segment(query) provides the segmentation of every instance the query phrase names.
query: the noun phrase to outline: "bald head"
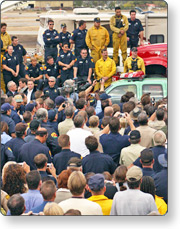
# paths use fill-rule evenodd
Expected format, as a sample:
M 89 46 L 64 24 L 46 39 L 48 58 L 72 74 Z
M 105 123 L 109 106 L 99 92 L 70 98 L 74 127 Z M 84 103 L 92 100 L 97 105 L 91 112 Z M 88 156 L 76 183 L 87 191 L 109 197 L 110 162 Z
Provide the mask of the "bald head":
M 104 116 L 107 116 L 112 117 L 114 111 L 112 107 L 111 106 L 107 106 L 106 108 L 105 106 L 104 112 Z
M 159 130 L 155 132 L 154 137 L 154 143 L 156 146 L 159 145 L 164 146 L 166 141 L 166 136 L 164 132 L 160 130 Z
M 47 129 L 39 127 L 35 134 L 36 134 L 36 139 L 37 139 L 42 143 L 46 142 L 47 136 L 48 136 Z

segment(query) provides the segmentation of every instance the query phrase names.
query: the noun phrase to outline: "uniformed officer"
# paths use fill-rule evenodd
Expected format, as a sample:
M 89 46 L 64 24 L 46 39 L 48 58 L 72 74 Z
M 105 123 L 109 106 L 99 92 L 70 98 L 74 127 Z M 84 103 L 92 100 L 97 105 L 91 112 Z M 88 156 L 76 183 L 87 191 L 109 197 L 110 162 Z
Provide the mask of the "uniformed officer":
M 71 50 L 73 46 L 73 44 L 70 44 L 70 40 L 71 34 L 67 31 L 67 27 L 65 23 L 62 23 L 61 25 L 62 33 L 61 31 L 59 35 L 60 45 L 60 50 L 62 50 L 62 44 L 64 43 L 68 43 L 68 46 Z
M 127 38 L 126 31 L 127 31 L 129 26 L 127 17 L 126 16 L 121 14 L 121 8 L 119 7 L 115 7 L 115 16 L 112 16 L 110 20 L 110 27 L 113 32 L 113 37 L 112 35 L 113 41 L 113 59 L 118 66 L 119 62 L 119 57 L 118 59 L 119 47 L 120 47 L 122 55 L 122 63 L 123 61 L 123 64 L 127 57 Z
M 56 61 L 58 52 L 57 46 L 59 43 L 59 35 L 57 31 L 58 30 L 53 29 L 54 25 L 54 22 L 51 18 L 49 21 L 48 19 L 48 23 L 49 29 L 45 30 L 44 35 L 43 33 L 43 38 L 45 45 L 45 63 L 47 59 L 47 56 L 52 56 L 54 60 L 55 61 Z
M 116 66 L 115 61 L 108 57 L 108 54 L 107 49 L 103 49 L 102 51 L 101 49 L 102 54 L 102 58 L 97 61 L 95 66 L 95 70 L 97 78 L 97 80 L 99 80 L 103 79 L 105 81 L 104 86 L 107 87 L 112 83 L 112 77 L 116 72 Z M 94 90 L 100 89 L 98 88 L 100 87 L 99 83 L 97 83 Z
M 31 64 L 26 67 L 26 73 L 25 71 L 26 76 L 25 74 L 26 79 L 32 79 L 34 83 L 34 84 L 38 84 L 38 89 L 41 90 L 43 86 L 43 73 L 44 73 L 42 65 L 41 66 L 38 62 L 37 64 L 37 59 L 34 57 L 32 57 L 31 60 Z
M 133 48 L 133 47 L 137 47 L 138 45 L 139 39 L 139 35 L 140 37 L 140 45 L 144 45 L 143 40 L 143 33 L 144 29 L 143 28 L 140 20 L 136 18 L 136 12 L 135 10 L 131 10 L 130 13 L 130 18 L 128 18 L 129 25 L 129 29 L 127 31 L 127 35 L 128 47 Z
M 132 51 L 132 56 L 128 57 L 124 63 L 124 73 L 131 72 L 143 71 L 145 75 L 145 66 L 144 61 L 141 57 L 140 58 L 137 54 L 138 51 L 136 47 L 134 47 L 130 50 Z
M 13 137 L 14 138 L 16 137 L 15 132 L 15 124 L 13 120 L 12 120 L 10 116 L 11 114 L 11 107 L 9 103 L 4 103 L 3 105 L 2 103 L 1 110 L 1 121 L 3 121 L 7 123 L 8 125 L 9 130 L 7 131 L 9 131 L 9 135 Z
M 14 81 L 18 86 L 19 74 L 19 64 L 17 56 L 13 54 L 13 48 L 12 46 L 8 46 L 8 49 L 4 56 L 2 61 L 3 69 L 3 75 L 6 87 L 6 92 L 7 90 L 7 85 L 9 81 Z
M 1 23 L 1 39 L 3 43 L 3 49 L 2 47 L 1 51 L 3 55 L 5 51 L 6 51 L 8 46 L 11 45 L 11 39 L 10 35 L 6 32 L 7 26 L 7 24 L 5 23 Z
M 80 20 L 79 22 L 79 26 L 77 30 L 76 28 L 72 33 L 71 35 L 70 42 L 71 44 L 75 44 L 75 55 L 77 58 L 80 54 L 81 49 L 85 48 L 88 52 L 88 48 L 86 43 L 85 40 L 87 32 L 86 26 L 86 22 L 84 20 Z
M 78 78 L 78 81 L 87 81 L 91 84 L 92 83 L 91 79 L 93 70 L 94 67 L 95 69 L 95 66 L 93 58 L 89 56 L 86 49 L 82 49 L 79 57 L 76 58 L 76 61 L 74 65 L 74 79 L 77 78 Z
M 60 95 L 60 94 L 57 88 L 59 88 L 55 85 L 56 83 L 56 78 L 52 76 L 50 76 L 48 80 L 48 82 L 49 86 L 44 89 L 44 95 L 49 95 L 50 99 L 52 99 L 55 103 L 55 98 Z
M 46 79 L 45 80 L 45 87 L 48 86 L 48 81 L 50 76 L 54 76 L 56 79 L 56 85 L 59 86 L 60 82 L 60 69 L 58 68 L 56 63 L 54 63 L 54 60 L 52 56 L 48 56 L 47 59 L 47 63 L 44 67 L 44 71 Z
M 23 46 L 20 44 L 18 44 L 18 38 L 16 36 L 12 36 L 12 44 L 14 52 L 14 53 L 17 57 L 19 62 L 19 74 L 21 78 L 25 78 L 25 65 L 23 64 L 26 64 L 26 53 L 27 53 Z
M 101 58 L 101 50 L 107 47 L 110 41 L 109 34 L 106 28 L 102 27 L 100 24 L 100 18 L 94 18 L 94 26 L 89 29 L 87 33 L 86 39 L 86 43 L 89 48 L 91 51 L 91 56 L 93 59 L 95 63 Z
M 68 45 L 67 43 L 63 43 L 62 48 L 62 50 L 58 58 L 57 59 L 58 66 L 61 70 L 61 75 L 60 80 L 61 78 L 61 83 L 62 85 L 65 81 L 65 80 L 69 79 L 73 79 L 73 66 L 75 61 L 75 57 L 69 49 Z
M 1 171 L 6 162 L 11 161 L 15 161 L 15 158 L 13 153 L 11 149 L 3 144 L 1 142 Z

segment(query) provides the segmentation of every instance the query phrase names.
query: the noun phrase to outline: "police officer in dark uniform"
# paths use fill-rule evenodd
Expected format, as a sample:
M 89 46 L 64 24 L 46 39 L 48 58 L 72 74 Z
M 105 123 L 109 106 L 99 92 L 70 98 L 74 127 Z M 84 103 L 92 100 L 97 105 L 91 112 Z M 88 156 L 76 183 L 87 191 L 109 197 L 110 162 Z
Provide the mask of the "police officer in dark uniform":
M 52 56 L 48 56 L 47 59 L 47 63 L 44 67 L 44 73 L 46 78 L 45 81 L 45 87 L 49 86 L 48 85 L 48 81 L 50 76 L 54 76 L 56 79 L 56 85 L 59 86 L 60 82 L 60 74 L 59 70 L 60 72 L 59 68 L 58 68 L 56 63 L 54 63 L 54 60 Z
M 45 30 L 44 35 L 43 33 L 43 38 L 45 45 L 45 63 L 47 60 L 47 56 L 52 56 L 54 60 L 54 62 L 56 61 L 58 52 L 57 46 L 59 43 L 59 36 L 58 32 L 54 29 L 53 30 L 54 25 L 54 21 L 51 19 L 47 21 L 49 22 L 48 23 L 49 29 Z
M 22 145 L 26 143 L 24 140 L 24 138 L 26 135 L 27 124 L 20 122 L 22 123 L 18 123 L 15 128 L 16 136 L 16 138 L 14 138 L 7 142 L 8 143 L 4 144 L 12 150 L 15 157 L 16 162 L 17 162 L 19 157 L 21 146 L 22 148 Z
M 67 31 L 67 27 L 65 23 L 62 23 L 61 25 L 62 33 L 61 31 L 59 35 L 60 47 L 60 52 L 62 49 L 62 44 L 64 43 L 68 43 L 68 46 L 71 50 L 73 45 L 74 44 L 70 44 L 70 40 L 71 34 Z
M 43 75 L 44 71 L 42 65 L 38 63 L 37 64 L 37 59 L 34 57 L 32 57 L 31 60 L 31 64 L 26 67 L 26 74 L 25 76 L 28 80 L 31 79 L 35 82 L 33 83 L 38 85 L 38 89 L 41 90 L 43 86 Z
M 78 78 L 78 81 L 88 81 L 91 85 L 92 81 L 91 78 L 92 76 L 93 68 L 95 68 L 95 65 L 92 57 L 88 55 L 87 51 L 86 49 L 82 49 L 79 57 L 76 58 L 76 61 L 74 65 L 74 79 L 77 78 Z
M 14 52 L 14 53 L 17 57 L 19 62 L 19 74 L 21 78 L 25 78 L 25 67 L 24 62 L 26 65 L 26 53 L 27 53 L 23 46 L 20 44 L 18 44 L 18 38 L 16 36 L 12 36 L 12 44 Z
M 45 128 L 46 130 L 47 128 L 48 135 L 46 141 L 46 143 L 51 152 L 53 156 L 57 153 L 61 151 L 61 148 L 58 143 L 58 137 L 54 129 L 55 128 L 53 128 L 47 123 L 48 117 L 48 113 L 46 109 L 42 108 L 41 108 L 37 110 L 36 116 L 37 120 L 39 120 L 41 124 L 41 127 Z
M 11 161 L 15 161 L 15 158 L 11 149 L 3 144 L 1 142 L 1 171 L 6 162 Z
M 19 74 L 19 62 L 17 56 L 13 54 L 13 48 L 12 46 L 8 46 L 8 48 L 7 53 L 5 53 L 2 61 L 3 69 L 3 74 L 4 80 L 6 87 L 6 91 L 8 91 L 7 85 L 9 81 L 14 81 L 18 86 Z
M 43 144 L 44 142 L 45 144 L 48 134 L 47 130 L 44 128 L 39 128 L 36 132 L 36 136 L 34 140 L 23 145 L 20 150 L 19 160 L 17 161 L 21 162 L 25 161 L 30 167 L 31 170 L 35 170 L 37 169 L 34 163 L 34 157 L 40 153 L 42 153 L 46 155 L 48 159 L 48 163 L 51 163 L 52 161 L 51 157 L 51 153 L 48 147 Z
M 143 40 L 143 33 L 144 29 L 143 28 L 140 20 L 136 18 L 136 12 L 135 10 L 131 10 L 130 13 L 130 18 L 128 18 L 129 26 L 128 30 L 127 31 L 127 37 L 128 43 L 128 47 L 132 48 L 134 47 L 138 47 L 139 37 L 140 34 L 140 45 L 144 45 Z
M 68 44 L 69 43 L 63 43 L 62 48 L 62 50 L 58 58 L 57 57 L 58 68 L 61 69 L 61 75 L 60 80 L 61 78 L 61 84 L 62 84 L 68 79 L 73 79 L 73 66 L 75 61 L 75 57 L 69 49 Z
M 44 90 L 44 95 L 48 95 L 50 98 L 51 99 L 55 102 L 55 98 L 60 95 L 59 90 L 56 88 L 59 88 L 55 85 L 56 83 L 56 78 L 52 76 L 50 76 L 48 82 L 49 86 L 44 89 L 43 92 Z
M 7 123 L 8 125 L 9 130 L 7 131 L 9 131 L 9 135 L 13 137 L 14 138 L 16 137 L 15 132 L 15 123 L 10 116 L 11 114 L 11 107 L 9 103 L 4 103 L 1 107 L 1 121 L 3 121 Z
M 85 41 L 87 31 L 86 26 L 86 22 L 82 20 L 80 20 L 79 23 L 79 28 L 74 30 L 71 35 L 70 42 L 71 44 L 75 44 L 75 55 L 77 58 L 80 54 L 81 49 L 85 48 L 88 52 L 88 48 L 87 45 Z

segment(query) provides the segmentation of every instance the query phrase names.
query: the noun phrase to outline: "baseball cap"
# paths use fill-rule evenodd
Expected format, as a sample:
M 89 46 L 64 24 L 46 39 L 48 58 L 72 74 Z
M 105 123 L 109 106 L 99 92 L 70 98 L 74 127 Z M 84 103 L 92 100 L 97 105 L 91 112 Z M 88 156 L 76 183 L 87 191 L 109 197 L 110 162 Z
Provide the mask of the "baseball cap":
M 37 130 L 40 125 L 40 122 L 37 120 L 32 120 L 30 123 L 30 130 Z
M 105 179 L 103 175 L 101 174 L 95 174 L 95 175 L 90 177 L 88 181 L 88 185 L 91 190 L 94 191 L 100 191 L 104 186 L 104 181 Z
M 99 17 L 95 17 L 97 18 L 94 18 L 94 22 L 98 22 L 99 23 L 100 22 L 100 18 Z
M 60 105 L 67 100 L 67 99 L 62 96 L 59 96 L 55 98 L 55 103 L 56 105 Z
M 141 151 L 141 156 L 140 157 L 142 162 L 145 163 L 150 163 L 153 159 L 153 151 L 149 149 L 145 149 Z
M 129 169 L 128 170 L 126 174 L 126 179 L 131 182 L 133 180 L 134 181 L 138 181 L 142 178 L 143 174 L 141 168 L 140 168 L 137 166 L 133 166 Z
M 15 95 L 14 98 L 16 102 L 23 102 L 22 96 L 20 95 Z
M 139 107 L 135 107 L 130 113 L 130 117 L 134 120 L 137 120 L 138 119 L 138 115 L 141 113 L 141 109 Z
M 25 111 L 28 111 L 32 112 L 35 106 L 35 104 L 33 103 L 28 103 L 25 107 Z
M 80 167 L 82 164 L 82 160 L 80 158 L 76 157 L 73 157 L 68 161 L 67 165 L 70 167 Z
M 166 167 L 167 167 L 167 153 L 163 154 L 160 154 L 158 157 L 158 161 L 161 166 Z
M 9 103 L 4 103 L 3 105 L 2 103 L 1 110 L 3 112 L 8 112 L 6 111 L 11 110 L 11 107 Z
M 101 101 L 102 100 L 105 100 L 109 98 L 111 98 L 111 96 L 105 93 L 102 93 L 100 96 Z
M 67 26 L 65 25 L 67 24 L 63 23 L 61 24 L 61 28 L 63 28 Z
M 137 52 L 137 50 L 138 52 L 137 47 L 132 47 L 131 51 L 133 52 Z
M 140 132 L 138 130 L 134 130 L 132 131 L 131 131 L 130 135 L 130 139 L 133 140 L 140 139 L 141 137 Z
M 51 110 L 48 110 L 48 119 L 49 121 L 53 121 L 54 120 L 57 113 L 57 110 L 53 109 L 49 109 Z

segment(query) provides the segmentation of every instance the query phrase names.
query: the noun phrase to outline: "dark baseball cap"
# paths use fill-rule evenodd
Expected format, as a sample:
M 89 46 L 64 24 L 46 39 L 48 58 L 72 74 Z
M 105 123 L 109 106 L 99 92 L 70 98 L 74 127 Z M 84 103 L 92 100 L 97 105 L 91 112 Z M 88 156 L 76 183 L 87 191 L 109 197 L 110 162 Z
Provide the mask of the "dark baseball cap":
M 151 149 L 145 149 L 141 151 L 141 156 L 140 157 L 142 162 L 145 163 L 150 163 L 153 159 L 153 155 L 154 157 L 153 152 Z
M 138 52 L 137 47 L 132 47 L 131 51 L 133 52 L 137 52 L 137 50 Z
M 100 19 L 101 18 L 97 17 L 95 19 L 94 17 L 94 22 L 96 22 L 100 23 Z
M 111 98 L 111 96 L 105 93 L 102 93 L 100 96 L 101 101 L 102 100 L 105 100 L 109 98 Z
M 1 107 L 1 111 L 4 112 L 8 112 L 6 111 L 11 110 L 11 107 L 9 103 L 4 103 Z
M 130 135 L 130 139 L 133 140 L 140 139 L 141 137 L 140 132 L 138 130 L 134 130 L 132 131 L 131 131 Z
M 62 23 L 61 26 L 61 28 L 67 27 L 65 23 Z
M 55 103 L 56 105 L 60 105 L 67 100 L 67 99 L 62 96 L 59 96 L 55 98 Z
M 51 110 L 48 110 L 48 120 L 53 121 L 54 120 L 57 113 L 57 110 L 53 109 L 49 109 Z
M 90 177 L 88 181 L 88 185 L 91 190 L 94 191 L 100 191 L 104 186 L 104 181 L 105 179 L 103 175 L 101 174 L 97 174 L 95 175 Z
M 39 121 L 34 119 L 34 121 L 33 119 L 30 123 L 30 130 L 35 130 L 33 131 L 37 130 L 40 125 L 40 122 Z
M 28 103 L 25 107 L 25 111 L 28 111 L 32 112 L 35 106 L 35 104 L 33 103 Z

